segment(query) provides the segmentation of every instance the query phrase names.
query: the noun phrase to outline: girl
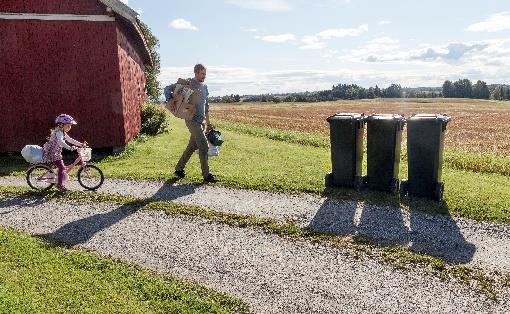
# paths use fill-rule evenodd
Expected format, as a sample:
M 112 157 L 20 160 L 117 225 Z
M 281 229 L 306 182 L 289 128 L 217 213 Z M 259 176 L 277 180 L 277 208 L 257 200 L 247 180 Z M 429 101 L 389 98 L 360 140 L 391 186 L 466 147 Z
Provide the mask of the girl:
M 58 167 L 58 179 L 57 188 L 61 191 L 67 191 L 64 185 L 64 181 L 66 176 L 64 163 L 62 159 L 62 148 L 65 148 L 69 150 L 75 150 L 79 147 L 84 147 L 87 143 L 81 143 L 68 136 L 67 134 L 71 129 L 72 125 L 77 125 L 76 121 L 70 116 L 66 114 L 61 114 L 55 119 L 56 126 L 51 132 L 50 136 L 43 147 L 43 161 L 47 163 L 51 163 Z M 65 142 L 67 141 L 76 146 L 70 146 Z

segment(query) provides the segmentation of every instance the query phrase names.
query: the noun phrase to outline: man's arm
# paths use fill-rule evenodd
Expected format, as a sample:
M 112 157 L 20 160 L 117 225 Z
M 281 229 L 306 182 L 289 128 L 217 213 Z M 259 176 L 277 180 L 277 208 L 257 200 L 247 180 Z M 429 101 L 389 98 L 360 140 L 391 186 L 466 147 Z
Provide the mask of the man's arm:
M 212 127 L 211 123 L 210 122 L 209 115 L 210 114 L 206 113 L 206 125 L 209 129 L 210 125 Z
M 209 94 L 207 86 L 206 87 L 206 94 L 207 92 L 206 99 L 205 108 L 206 126 L 206 130 L 209 131 L 213 129 L 214 128 L 210 121 L 209 114 L 209 107 L 208 96 Z

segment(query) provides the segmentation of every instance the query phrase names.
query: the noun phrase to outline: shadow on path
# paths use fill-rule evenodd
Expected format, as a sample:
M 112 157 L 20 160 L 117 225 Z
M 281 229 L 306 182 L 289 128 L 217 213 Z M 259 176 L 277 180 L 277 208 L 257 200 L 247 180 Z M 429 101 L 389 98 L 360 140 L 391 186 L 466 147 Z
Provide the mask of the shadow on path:
M 133 202 L 121 206 L 109 212 L 97 214 L 71 222 L 64 225 L 52 233 L 48 234 L 40 235 L 40 237 L 51 240 L 60 242 L 70 246 L 85 243 L 91 239 L 95 234 L 115 224 L 129 216 L 145 206 L 149 202 Z
M 191 185 L 175 185 L 177 179 L 172 179 L 165 182 L 163 186 L 150 198 L 143 201 L 135 201 L 121 206 L 106 213 L 97 214 L 81 219 L 65 224 L 57 230 L 50 234 L 41 235 L 41 237 L 64 243 L 71 246 L 86 243 L 97 233 L 108 228 L 140 210 L 153 200 L 173 200 L 179 197 L 195 193 L 195 186 Z
M 196 190 L 197 185 L 187 184 L 181 184 L 175 185 L 179 180 L 175 178 L 167 180 L 151 198 L 155 200 L 165 200 L 170 201 L 187 195 L 194 194 Z
M 361 235 L 369 238 L 377 244 L 385 246 L 398 245 L 405 245 L 414 251 L 444 258 L 454 263 L 467 263 L 471 261 L 476 250 L 474 245 L 466 241 L 455 221 L 450 215 L 434 214 L 428 214 L 420 211 L 410 203 L 410 210 L 406 211 L 390 206 L 382 206 L 366 205 L 362 202 L 344 201 L 333 198 L 327 198 L 319 209 L 314 217 L 307 227 L 315 231 L 334 233 L 344 235 Z

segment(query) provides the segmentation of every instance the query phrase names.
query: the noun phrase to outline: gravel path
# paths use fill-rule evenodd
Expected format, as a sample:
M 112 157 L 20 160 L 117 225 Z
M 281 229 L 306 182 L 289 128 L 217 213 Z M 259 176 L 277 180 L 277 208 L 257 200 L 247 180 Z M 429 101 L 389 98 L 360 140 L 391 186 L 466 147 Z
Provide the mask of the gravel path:
M 499 303 L 489 300 L 466 285 L 452 281 L 442 281 L 417 269 L 409 270 L 397 270 L 369 259 L 357 260 L 337 249 L 310 243 L 286 239 L 247 228 L 240 229 L 203 220 L 183 217 L 172 217 L 157 211 L 138 211 L 136 207 L 86 203 L 76 204 L 54 200 L 11 198 L 0 200 L 0 226 L 10 226 L 128 261 L 134 262 L 162 272 L 169 272 L 180 277 L 201 282 L 212 288 L 239 297 L 250 304 L 255 313 L 430 313 L 510 313 L 510 292 L 504 292 Z
M 151 197 L 155 199 L 170 200 L 184 204 L 201 206 L 220 211 L 281 219 L 292 219 L 303 227 L 309 227 L 316 230 L 346 234 L 356 234 L 368 236 L 382 244 L 398 244 L 405 245 L 416 251 L 442 257 L 450 261 L 478 266 L 487 270 L 510 271 L 510 225 L 503 224 L 480 222 L 441 215 L 432 215 L 413 210 L 406 211 L 396 208 L 368 205 L 358 202 L 330 199 L 309 194 L 289 195 L 281 193 L 274 193 L 233 189 L 207 185 L 178 185 L 168 182 L 118 180 L 108 179 L 98 192 L 104 193 L 126 195 L 142 198 Z M 17 185 L 26 186 L 24 178 L 14 177 L 0 177 L 0 185 Z M 73 181 L 70 187 L 79 191 L 77 183 Z

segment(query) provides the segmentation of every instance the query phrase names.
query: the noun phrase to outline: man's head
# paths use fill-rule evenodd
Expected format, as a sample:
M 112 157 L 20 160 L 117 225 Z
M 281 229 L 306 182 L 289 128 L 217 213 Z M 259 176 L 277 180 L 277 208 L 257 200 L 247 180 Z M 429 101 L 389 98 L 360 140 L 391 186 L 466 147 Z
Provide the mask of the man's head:
M 194 68 L 195 79 L 199 82 L 202 83 L 205 81 L 206 75 L 206 71 L 207 71 L 205 66 L 201 64 L 196 64 Z

